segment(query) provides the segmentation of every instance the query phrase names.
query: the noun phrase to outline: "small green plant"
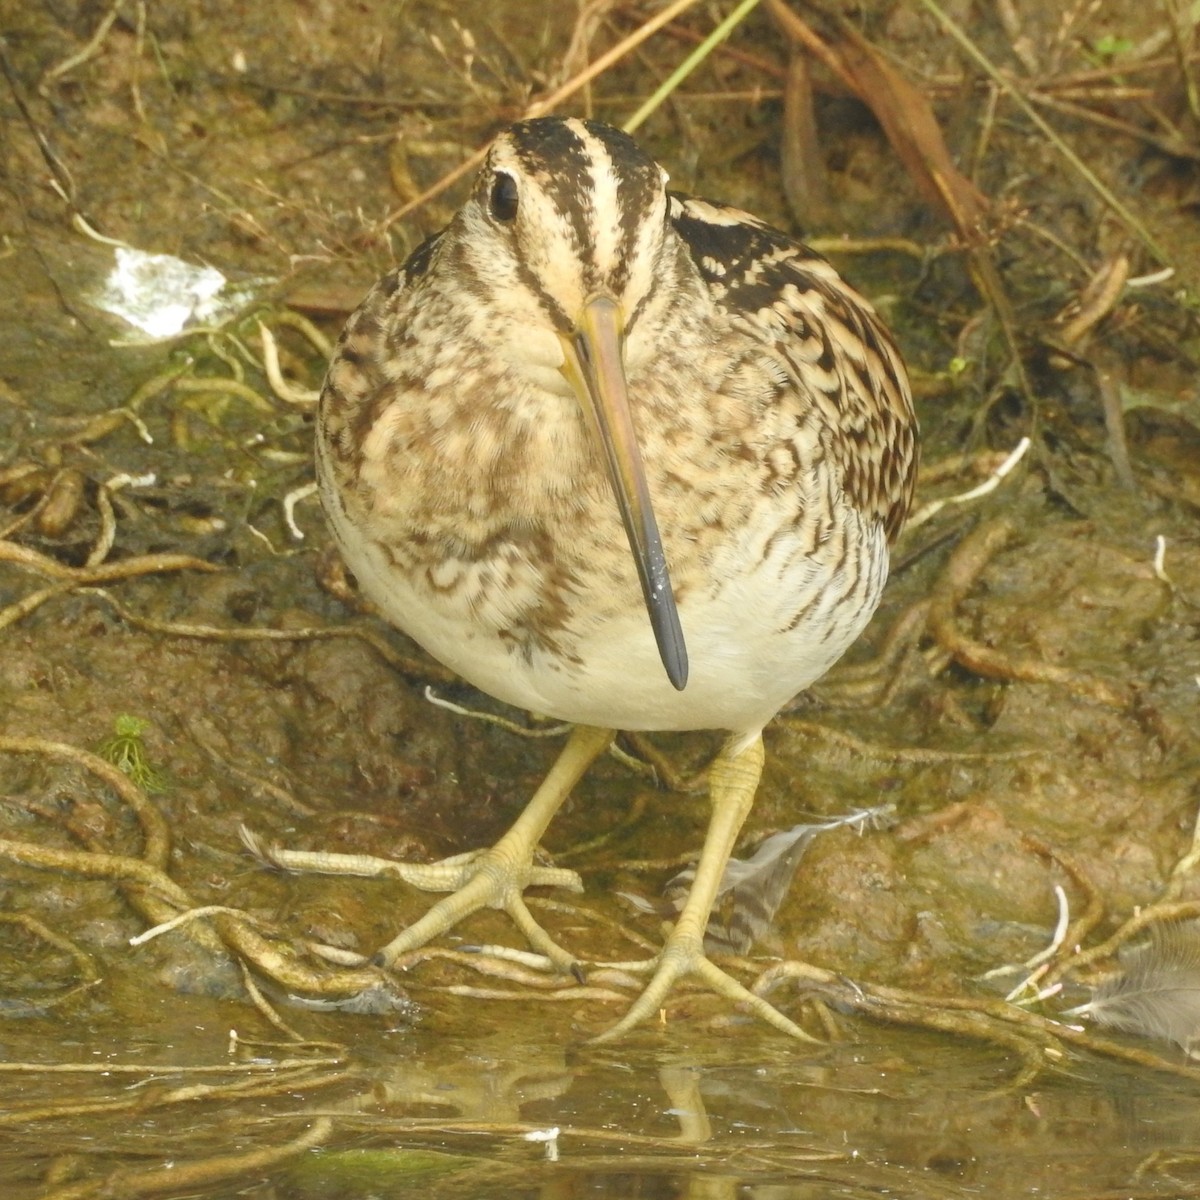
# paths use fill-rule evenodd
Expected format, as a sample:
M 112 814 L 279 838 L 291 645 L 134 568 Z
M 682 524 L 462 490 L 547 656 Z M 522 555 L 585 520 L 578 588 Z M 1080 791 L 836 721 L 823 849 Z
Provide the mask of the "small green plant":
M 120 770 L 147 793 L 160 793 L 167 790 L 168 782 L 165 775 L 149 763 L 142 735 L 151 726 L 148 720 L 128 714 L 120 714 L 114 722 L 114 735 L 99 745 L 97 753 Z
M 1106 34 L 1096 39 L 1093 43 L 1093 50 L 1101 59 L 1110 60 L 1118 55 L 1128 52 L 1133 49 L 1133 43 L 1131 39 L 1113 34 Z

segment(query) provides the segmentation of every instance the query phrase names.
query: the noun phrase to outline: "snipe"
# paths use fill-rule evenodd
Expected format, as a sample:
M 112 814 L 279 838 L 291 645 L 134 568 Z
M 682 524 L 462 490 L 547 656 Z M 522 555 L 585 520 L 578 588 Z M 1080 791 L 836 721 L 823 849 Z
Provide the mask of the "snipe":
M 692 890 L 642 993 L 607 1038 L 655 1012 L 674 980 L 691 972 L 792 1035 L 800 1029 L 705 958 L 702 939 L 717 885 L 757 787 L 763 760 L 762 729 L 781 705 L 822 675 L 858 636 L 879 603 L 893 541 L 910 507 L 916 468 L 916 425 L 905 371 L 891 338 L 871 308 L 817 254 L 744 212 L 667 191 L 665 174 L 626 134 L 594 121 L 546 118 L 514 124 L 497 138 L 467 202 L 449 225 L 374 287 L 341 336 L 321 395 L 317 443 L 321 495 L 343 555 L 366 593 L 393 622 L 471 684 L 513 705 L 577 725 L 549 775 L 511 830 L 491 849 L 402 873 L 418 886 L 452 892 L 380 952 L 383 964 L 439 935 L 482 906 L 505 907 L 533 946 L 562 968 L 579 967 L 532 917 L 521 896 L 530 883 L 579 884 L 574 874 L 531 865 L 537 843 L 568 791 L 618 730 L 723 729 L 731 735 L 710 770 L 711 820 Z

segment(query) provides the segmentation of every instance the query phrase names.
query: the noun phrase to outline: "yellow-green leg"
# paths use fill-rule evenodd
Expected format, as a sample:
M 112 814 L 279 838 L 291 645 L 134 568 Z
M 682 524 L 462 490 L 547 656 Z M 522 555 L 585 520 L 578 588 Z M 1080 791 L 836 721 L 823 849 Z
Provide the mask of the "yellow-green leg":
M 696 975 L 713 991 L 733 1001 L 747 1005 L 753 1013 L 781 1031 L 805 1041 L 816 1041 L 796 1024 L 707 959 L 703 945 L 706 927 L 724 870 L 753 801 L 762 772 L 765 752 L 760 734 L 742 749 L 732 739 L 722 750 L 709 770 L 709 787 L 712 813 L 691 891 L 662 951 L 653 962 L 653 973 L 647 985 L 620 1021 L 591 1041 L 598 1043 L 613 1040 L 659 1011 L 672 985 L 686 975 Z
M 521 896 L 526 886 L 544 882 L 532 860 L 544 832 L 569 793 L 593 761 L 608 748 L 615 732 L 586 726 L 576 726 L 548 774 L 514 824 L 496 844 L 461 867 L 451 869 L 436 890 L 455 890 L 376 954 L 378 963 L 387 967 L 401 955 L 419 947 L 449 930 L 466 916 L 484 907 L 504 908 L 535 950 L 546 955 L 557 966 L 568 971 L 576 964 L 574 957 L 557 945 L 533 917 Z M 576 877 L 576 890 L 583 890 Z
M 548 774 L 515 823 L 491 849 L 465 853 L 431 864 L 409 864 L 362 855 L 344 855 L 325 852 L 298 852 L 266 847 L 245 829 L 242 836 L 253 851 L 271 863 L 287 869 L 367 876 L 395 876 L 422 890 L 451 892 L 375 954 L 375 961 L 386 968 L 404 954 L 421 947 L 450 930 L 469 915 L 485 907 L 505 909 L 534 949 L 548 958 L 560 971 L 576 968 L 576 958 L 556 944 L 531 914 L 521 895 L 528 886 L 554 886 L 583 891 L 578 875 L 574 871 L 536 866 L 532 859 L 548 824 L 586 769 L 612 742 L 613 731 L 577 725 Z

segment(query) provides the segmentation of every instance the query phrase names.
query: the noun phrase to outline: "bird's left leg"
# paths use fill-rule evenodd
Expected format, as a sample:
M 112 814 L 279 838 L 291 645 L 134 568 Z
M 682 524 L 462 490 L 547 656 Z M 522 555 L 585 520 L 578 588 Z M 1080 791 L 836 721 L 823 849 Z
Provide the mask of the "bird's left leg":
M 653 973 L 648 983 L 619 1022 L 593 1039 L 595 1043 L 611 1041 L 658 1012 L 674 982 L 687 975 L 696 975 L 713 991 L 733 1001 L 747 1005 L 753 1013 L 785 1033 L 806 1041 L 816 1041 L 796 1024 L 714 964 L 705 956 L 704 939 L 711 910 L 724 872 L 740 830 L 750 810 L 762 772 L 765 754 L 760 733 L 747 744 L 739 745 L 740 739 L 729 739 L 709 770 L 711 817 L 691 890 L 662 951 L 651 963 Z

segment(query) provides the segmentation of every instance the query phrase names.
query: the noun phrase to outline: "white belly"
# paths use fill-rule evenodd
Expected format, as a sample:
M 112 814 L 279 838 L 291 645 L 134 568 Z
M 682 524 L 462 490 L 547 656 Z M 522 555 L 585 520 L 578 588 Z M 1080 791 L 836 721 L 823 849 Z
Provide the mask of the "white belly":
M 688 684 L 678 692 L 666 678 L 639 592 L 597 605 L 592 616 L 588 590 L 612 585 L 600 577 L 584 580 L 577 615 L 567 635 L 569 654 L 516 644 L 502 634 L 491 610 L 504 606 L 489 599 L 484 586 L 434 587 L 415 575 L 397 572 L 379 545 L 358 538 L 337 506 L 330 506 L 333 523 L 348 563 L 366 593 L 394 623 L 442 663 L 482 691 L 517 707 L 556 719 L 614 729 L 643 730 L 723 729 L 745 734 L 756 732 L 792 697 L 824 674 L 861 632 L 876 608 L 887 574 L 888 553 L 882 530 L 843 529 L 841 539 L 805 556 L 789 538 L 775 538 L 765 558 L 762 544 L 747 542 L 725 546 L 712 566 L 712 584 L 685 592 L 678 606 L 690 663 Z M 441 584 L 455 572 L 452 564 L 433 580 Z M 521 587 L 509 569 L 508 584 Z

